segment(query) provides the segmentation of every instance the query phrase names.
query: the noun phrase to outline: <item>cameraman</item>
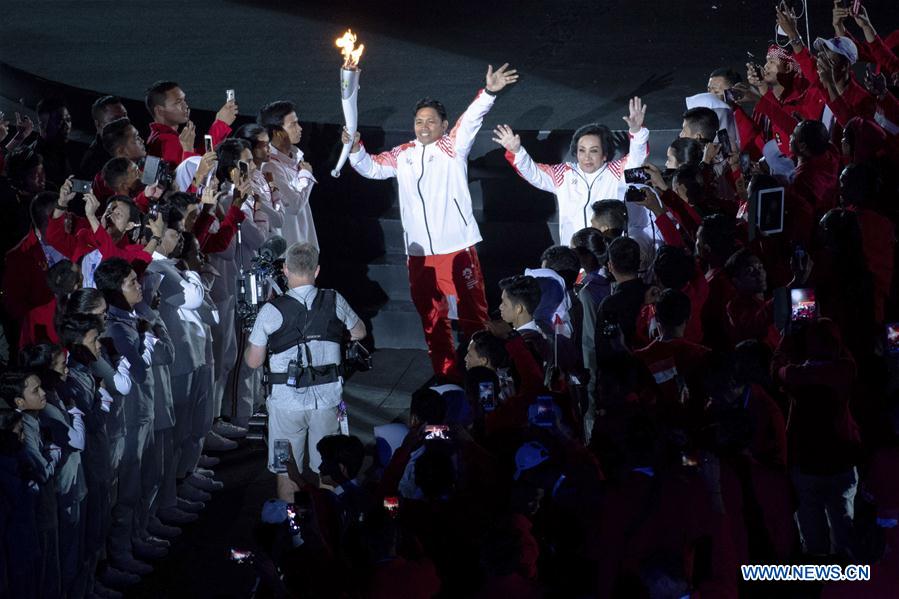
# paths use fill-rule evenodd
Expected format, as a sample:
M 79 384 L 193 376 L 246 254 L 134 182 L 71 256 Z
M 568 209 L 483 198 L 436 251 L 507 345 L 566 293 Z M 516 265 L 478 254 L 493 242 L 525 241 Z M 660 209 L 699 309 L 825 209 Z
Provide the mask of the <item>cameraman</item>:
M 310 243 L 296 243 L 289 247 L 285 255 L 284 272 L 290 288 L 286 294 L 271 301 L 260 309 L 244 356 L 248 366 L 258 369 L 265 361 L 267 352 L 272 351 L 270 360 L 272 391 L 267 403 L 268 411 L 269 468 L 275 473 L 275 439 L 287 439 L 290 443 L 296 465 L 302 466 L 307 438 L 309 442 L 309 467 L 317 473 L 322 459 L 315 445 L 323 438 L 340 432 L 338 416 L 342 393 L 340 370 L 343 329 L 349 329 L 352 341 L 366 337 L 366 327 L 340 294 L 331 290 L 318 290 L 314 284 L 319 271 L 318 250 Z M 278 475 L 278 497 L 290 503 L 298 488 L 284 472 Z

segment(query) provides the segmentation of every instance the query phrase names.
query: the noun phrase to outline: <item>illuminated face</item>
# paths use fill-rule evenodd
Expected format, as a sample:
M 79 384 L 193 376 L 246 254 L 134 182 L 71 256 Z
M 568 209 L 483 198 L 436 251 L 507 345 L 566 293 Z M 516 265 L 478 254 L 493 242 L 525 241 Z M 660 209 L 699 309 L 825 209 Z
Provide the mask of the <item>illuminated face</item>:
M 106 215 L 106 222 L 113 227 L 117 233 L 122 234 L 128 230 L 130 224 L 130 215 L 131 211 L 129 206 L 123 202 L 111 202 L 107 208 Z
M 66 353 L 64 351 L 60 351 L 55 354 L 51 363 L 51 369 L 55 372 L 59 374 L 62 380 L 66 379 L 68 374 L 68 370 L 66 357 Z
M 31 193 L 38 193 L 45 190 L 46 183 L 45 170 L 42 162 L 26 173 L 24 181 L 25 190 Z
M 299 123 L 297 115 L 294 111 L 286 115 L 282 124 L 282 128 L 289 138 L 291 144 L 295 145 L 300 142 L 302 134 L 302 128 Z
M 160 253 L 168 257 L 176 256 L 180 254 L 180 251 L 183 246 L 183 240 L 181 232 L 179 230 L 172 228 L 167 228 L 163 234 L 159 249 Z
M 182 91 L 180 87 L 176 87 L 166 92 L 165 100 L 162 106 L 158 106 L 154 109 L 162 119 L 164 123 L 174 126 L 184 124 L 188 122 L 190 115 L 190 109 L 186 99 L 186 94 Z
M 763 66 L 762 73 L 763 80 L 770 85 L 778 84 L 778 75 L 786 74 L 788 71 L 788 63 L 780 59 L 773 55 L 767 57 L 765 65 Z
M 120 154 L 125 157 L 133 161 L 138 161 L 146 156 L 145 144 L 137 129 L 133 126 L 129 126 L 125 137 L 126 141 L 124 145 L 120 148 Z
M 121 291 L 127 303 L 132 307 L 141 302 L 143 298 L 143 292 L 137 276 L 136 272 L 132 270 L 123 282 Z
M 671 169 L 679 167 L 677 160 L 673 147 L 668 147 L 666 155 L 666 161 L 665 165 L 666 169 Z
M 41 410 L 46 406 L 46 393 L 41 386 L 41 381 L 37 375 L 31 375 L 26 379 L 22 397 L 15 398 L 15 403 L 20 410 L 32 410 L 36 411 Z
M 101 348 L 100 337 L 98 331 L 94 329 L 90 329 L 85 335 L 82 341 L 82 345 L 88 349 L 95 358 L 99 358 L 101 353 Z
M 438 111 L 433 108 L 427 107 L 417 110 L 414 120 L 414 129 L 416 138 L 421 144 L 426 145 L 434 142 L 441 138 L 445 133 L 448 127 L 448 121 L 442 119 Z
M 505 290 L 501 294 L 500 312 L 500 316 L 502 320 L 510 324 L 514 323 L 516 318 L 521 313 L 521 306 L 514 303 L 513 302 Z
M 732 87 L 731 83 L 724 77 L 720 76 L 716 76 L 714 77 L 710 77 L 707 84 L 707 91 L 722 100 L 724 99 L 724 92 Z
M 606 158 L 604 154 L 600 137 L 597 135 L 584 135 L 577 141 L 576 152 L 577 162 L 582 171 L 589 174 L 597 171 L 604 163 Z
M 253 152 L 249 149 L 244 149 L 240 156 L 240 160 L 248 164 L 248 174 L 250 177 L 256 169 L 256 165 L 254 161 L 254 157 Z

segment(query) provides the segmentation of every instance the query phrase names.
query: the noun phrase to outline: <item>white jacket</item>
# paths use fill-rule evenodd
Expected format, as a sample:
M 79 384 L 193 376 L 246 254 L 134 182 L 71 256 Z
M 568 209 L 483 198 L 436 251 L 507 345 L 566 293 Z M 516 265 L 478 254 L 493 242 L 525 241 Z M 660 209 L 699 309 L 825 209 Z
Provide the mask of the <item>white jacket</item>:
M 318 248 L 318 244 L 309 197 L 316 181 L 311 172 L 299 169 L 304 157 L 303 152 L 294 147 L 291 154 L 281 153 L 275 146 L 270 146 L 270 160 L 262 165 L 262 174 L 271 173 L 276 187 L 284 214 L 281 233 L 287 242 L 288 246 L 298 242 L 307 242 Z
M 645 127 L 635 134 L 630 134 L 630 144 L 629 153 L 620 159 L 608 162 L 594 173 L 584 173 L 576 163 L 544 164 L 536 163 L 522 146 L 517 153 L 505 152 L 506 158 L 522 178 L 536 188 L 555 194 L 558 203 L 560 244 L 568 246 L 574 233 L 583 228 L 589 227 L 592 214 L 591 205 L 597 201 L 607 199 L 623 200 L 626 187 L 623 180 L 623 170 L 642 166 L 648 155 L 648 142 L 649 132 Z M 652 237 L 651 220 L 644 207 L 628 203 L 628 230 L 632 237 L 639 229 Z
M 472 209 L 472 203 L 468 187 L 467 158 L 483 119 L 494 103 L 496 97 L 481 90 L 450 132 L 431 144 L 423 145 L 416 139 L 374 156 L 367 153 L 364 147 L 350 155 L 350 164 L 362 176 L 373 179 L 397 177 L 400 213 L 403 226 L 407 255 L 414 256 L 449 254 L 474 245 L 482 240 Z

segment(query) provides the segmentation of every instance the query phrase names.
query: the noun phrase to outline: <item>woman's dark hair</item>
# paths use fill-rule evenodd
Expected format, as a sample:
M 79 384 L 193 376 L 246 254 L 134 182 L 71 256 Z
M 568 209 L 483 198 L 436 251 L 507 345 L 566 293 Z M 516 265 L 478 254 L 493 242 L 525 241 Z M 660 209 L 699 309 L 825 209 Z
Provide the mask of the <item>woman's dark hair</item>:
M 130 197 L 122 195 L 114 195 L 108 199 L 107 206 L 113 202 L 125 204 L 128 206 L 129 213 L 128 214 L 128 221 L 132 223 L 142 224 L 143 220 L 143 214 Z
M 734 252 L 736 245 L 736 226 L 733 218 L 723 214 L 717 213 L 703 217 L 701 225 L 703 232 L 703 241 L 709 246 L 711 253 L 722 260 L 726 260 Z
M 577 145 L 580 139 L 587 135 L 595 135 L 599 137 L 606 163 L 614 158 L 615 150 L 615 146 L 611 130 L 606 126 L 595 123 L 591 123 L 582 126 L 575 131 L 570 142 L 569 151 L 572 157 L 577 158 Z
M 253 123 L 248 123 L 243 125 L 233 133 L 232 138 L 239 139 L 246 141 L 253 148 L 256 144 L 259 136 L 264 133 L 268 133 L 266 128 L 259 124 Z
M 673 152 L 678 167 L 685 164 L 698 164 L 702 159 L 704 149 L 702 143 L 695 139 L 683 137 L 679 137 L 672 142 L 669 147 Z
M 103 294 L 100 290 L 93 288 L 83 288 L 77 290 L 70 295 L 67 300 L 62 315 L 67 316 L 73 314 L 89 314 L 101 305 L 101 301 L 105 301 Z
M 578 231 L 572 236 L 571 243 L 574 250 L 578 255 L 582 268 L 589 272 L 593 272 L 599 269 L 607 262 L 608 258 L 607 242 L 604 236 L 596 229 L 592 227 L 588 227 Z
M 218 160 L 218 164 L 215 177 L 220 181 L 230 181 L 231 177 L 230 173 L 232 169 L 237 167 L 244 150 L 251 150 L 250 144 L 243 139 L 229 138 L 219 144 L 216 150 Z
M 702 208 L 705 204 L 705 196 L 704 179 L 703 174 L 698 164 L 693 164 L 687 163 L 678 167 L 674 175 L 673 182 L 674 185 L 683 185 L 686 191 L 686 199 L 688 203 L 697 208 Z
M 91 330 L 97 330 L 98 334 L 102 334 L 105 329 L 105 323 L 101 316 L 92 314 L 79 314 L 75 313 L 62 318 L 57 326 L 60 342 L 63 346 L 70 350 L 76 345 L 80 344 L 86 334 Z

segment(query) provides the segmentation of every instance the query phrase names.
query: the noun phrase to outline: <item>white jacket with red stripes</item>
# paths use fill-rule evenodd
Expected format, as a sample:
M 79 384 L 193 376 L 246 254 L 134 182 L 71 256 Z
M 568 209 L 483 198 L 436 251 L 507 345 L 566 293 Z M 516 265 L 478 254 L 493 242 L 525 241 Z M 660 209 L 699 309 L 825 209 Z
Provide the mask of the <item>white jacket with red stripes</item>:
M 553 193 L 558 202 L 560 245 L 569 245 L 572 235 L 579 230 L 590 226 L 592 211 L 591 205 L 597 201 L 607 199 L 623 200 L 626 187 L 623 180 L 623 170 L 642 166 L 648 155 L 648 145 L 649 131 L 644 127 L 635 134 L 629 134 L 630 145 L 628 154 L 620 159 L 608 162 L 594 173 L 584 173 L 576 163 L 542 164 L 534 161 L 522 146 L 517 153 L 506 152 L 505 157 L 523 179 L 539 189 Z M 628 228 L 631 233 L 651 227 L 651 220 L 644 206 L 627 204 L 629 221 Z
M 472 203 L 468 186 L 467 163 L 468 155 L 485 116 L 495 102 L 495 97 L 481 90 L 450 131 L 435 142 L 423 146 L 417 139 L 395 147 L 388 151 L 372 156 L 362 146 L 358 152 L 350 154 L 350 165 L 363 177 L 374 179 L 397 177 L 400 213 L 403 226 L 407 254 L 413 256 L 449 254 L 474 245 L 482 240 L 472 209 Z

